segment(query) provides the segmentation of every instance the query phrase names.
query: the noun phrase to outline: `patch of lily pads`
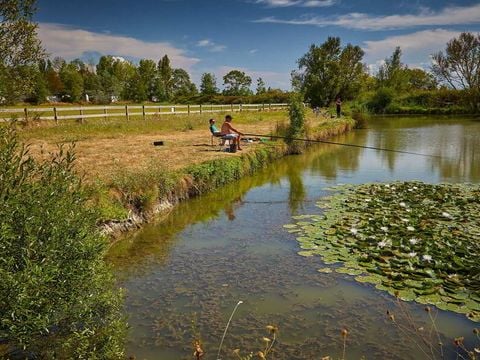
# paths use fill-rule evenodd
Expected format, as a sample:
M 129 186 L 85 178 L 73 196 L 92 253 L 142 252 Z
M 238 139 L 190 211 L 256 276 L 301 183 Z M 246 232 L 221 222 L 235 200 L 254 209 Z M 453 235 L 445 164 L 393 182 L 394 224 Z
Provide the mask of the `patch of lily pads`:
M 336 193 L 317 204 L 325 212 L 321 215 L 304 215 L 296 217 L 297 223 L 285 225 L 289 232 L 297 234 L 302 256 L 321 256 L 327 267 L 318 270 L 323 273 L 335 272 L 352 275 L 359 282 L 369 283 L 405 301 L 414 301 L 424 304 L 431 304 L 441 309 L 464 314 L 473 321 L 480 321 L 480 185 L 440 184 L 427 184 L 420 182 L 396 182 L 389 184 L 381 183 L 335 187 Z

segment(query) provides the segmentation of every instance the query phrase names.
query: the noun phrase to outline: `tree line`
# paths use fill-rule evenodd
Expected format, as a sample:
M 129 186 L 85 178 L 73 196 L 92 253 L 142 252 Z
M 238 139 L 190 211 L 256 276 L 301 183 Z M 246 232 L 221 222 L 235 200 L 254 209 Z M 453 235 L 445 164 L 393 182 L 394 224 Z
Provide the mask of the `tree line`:
M 386 58 L 375 74 L 370 73 L 363 61 L 364 52 L 360 47 L 349 44 L 342 48 L 340 37 L 330 37 L 321 45 L 312 45 L 307 53 L 298 60 L 298 68 L 292 72 L 292 84 L 294 89 L 304 94 L 304 100 L 315 106 L 328 106 L 338 97 L 348 100 L 352 100 L 373 112 L 400 112 L 409 109 L 416 111 L 432 108 L 444 109 L 455 105 L 457 111 L 472 112 L 480 112 L 480 35 L 464 32 L 446 44 L 446 50 L 432 54 L 432 64 L 430 69 L 411 68 L 401 62 L 402 51 L 400 47 L 396 48 L 390 57 Z

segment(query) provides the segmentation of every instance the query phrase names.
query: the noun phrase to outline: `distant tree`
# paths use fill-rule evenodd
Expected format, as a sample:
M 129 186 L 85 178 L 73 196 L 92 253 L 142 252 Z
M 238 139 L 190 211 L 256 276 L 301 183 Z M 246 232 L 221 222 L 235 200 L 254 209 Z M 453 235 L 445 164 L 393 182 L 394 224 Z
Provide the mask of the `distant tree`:
M 408 80 L 409 88 L 416 90 L 433 90 L 437 88 L 438 84 L 434 76 L 426 71 L 422 69 L 415 68 L 415 69 L 407 68 L 404 70 L 407 76 Z
M 148 92 L 147 85 L 137 69 L 137 72 L 130 78 L 125 87 L 124 92 L 124 97 L 129 100 L 137 102 L 142 102 L 148 100 Z
M 155 88 L 158 75 L 157 71 L 156 64 L 153 60 L 147 59 L 142 59 L 139 63 L 138 69 L 138 74 L 142 83 L 142 88 L 144 88 L 145 94 L 147 99 L 151 100 L 155 95 Z
M 180 97 L 188 97 L 196 95 L 198 91 L 194 83 L 191 82 L 189 74 L 183 69 L 174 69 L 172 75 L 172 88 L 173 96 L 177 98 Z
M 37 71 L 36 74 L 35 82 L 33 90 L 31 95 L 28 99 L 28 101 L 38 104 L 45 102 L 49 93 L 46 80 L 44 75 L 41 71 Z
M 439 82 L 447 84 L 454 89 L 472 89 L 476 91 L 480 91 L 480 34 L 475 35 L 468 32 L 463 32 L 458 37 L 453 39 L 447 43 L 445 53 L 439 52 L 433 55 L 433 63 L 432 70 Z
M 51 95 L 60 96 L 64 89 L 64 85 L 57 71 L 54 69 L 52 64 L 50 60 L 47 61 L 47 66 L 45 75 L 45 78 L 48 90 Z
M 60 71 L 60 78 L 64 86 L 63 94 L 65 99 L 72 102 L 77 102 L 82 99 L 84 82 L 82 77 L 79 72 L 75 63 L 71 63 L 64 66 Z
M 252 94 L 252 92 L 249 88 L 252 82 L 251 77 L 247 75 L 243 72 L 238 70 L 232 70 L 223 77 L 225 89 L 224 90 L 224 95 L 243 96 Z
M 158 82 L 156 88 L 156 93 L 159 100 L 163 101 L 167 101 L 171 99 L 173 94 L 172 95 L 173 87 L 173 68 L 171 67 L 170 60 L 166 54 L 158 63 L 157 69 L 158 71 Z
M 361 62 L 364 54 L 363 50 L 359 47 L 348 44 L 345 48 L 341 48 L 340 38 L 336 37 L 330 37 L 320 46 L 312 45 L 307 53 L 298 60 L 298 71 L 292 71 L 292 86 L 298 91 L 303 93 L 306 101 L 310 102 L 311 106 L 326 106 L 335 99 L 339 95 L 345 98 L 350 98 L 356 95 L 360 88 L 362 78 L 365 71 L 364 66 Z
M 217 88 L 215 75 L 211 73 L 204 73 L 201 78 L 201 80 L 200 91 L 202 95 L 214 95 L 218 93 L 218 88 Z
M 383 65 L 381 66 L 377 75 L 378 87 L 381 88 L 390 88 L 398 92 L 406 91 L 409 87 L 409 78 L 408 74 L 406 70 L 406 66 L 402 64 L 401 59 L 402 52 L 400 47 L 396 47 L 391 57 L 386 59 Z
M 36 76 L 35 67 L 39 60 L 45 57 L 45 53 L 37 36 L 37 24 L 31 21 L 35 11 L 35 0 L 0 0 L 0 97 L 5 98 L 8 103 L 13 103 L 19 100 L 24 96 L 30 94 L 34 87 Z
M 267 90 L 266 89 L 265 83 L 261 77 L 260 76 L 257 80 L 256 95 L 258 95 L 266 93 Z

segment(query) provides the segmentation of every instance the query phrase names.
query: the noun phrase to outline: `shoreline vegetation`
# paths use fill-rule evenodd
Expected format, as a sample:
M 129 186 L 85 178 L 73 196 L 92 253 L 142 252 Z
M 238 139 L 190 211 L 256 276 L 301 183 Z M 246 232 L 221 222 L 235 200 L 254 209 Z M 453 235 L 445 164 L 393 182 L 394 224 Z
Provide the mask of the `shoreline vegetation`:
M 55 125 L 46 122 L 19 124 L 18 131 L 20 139 L 28 145 L 30 153 L 40 159 L 45 159 L 62 145 L 73 146 L 77 157 L 76 168 L 83 176 L 83 183 L 89 195 L 89 204 L 100 212 L 98 223 L 103 233 L 114 239 L 123 233 L 137 229 L 157 216 L 170 210 L 178 203 L 216 189 L 228 183 L 249 175 L 275 160 L 299 150 L 296 142 L 290 147 L 282 141 L 272 141 L 267 137 L 256 139 L 251 143 L 246 141 L 243 152 L 227 153 L 220 147 L 215 138 L 212 147 L 207 118 L 213 116 L 221 123 L 225 113 L 179 116 L 168 118 L 132 121 L 128 122 L 113 119 L 88 121 L 83 124 L 72 122 Z M 284 111 L 241 113 L 233 114 L 235 126 L 243 132 L 270 135 L 285 135 L 288 130 L 288 113 Z M 351 130 L 356 122 L 351 117 L 332 118 L 326 114 L 322 116 L 307 110 L 305 120 L 305 136 L 310 139 L 325 139 Z M 164 140 L 164 146 L 152 146 L 155 140 Z

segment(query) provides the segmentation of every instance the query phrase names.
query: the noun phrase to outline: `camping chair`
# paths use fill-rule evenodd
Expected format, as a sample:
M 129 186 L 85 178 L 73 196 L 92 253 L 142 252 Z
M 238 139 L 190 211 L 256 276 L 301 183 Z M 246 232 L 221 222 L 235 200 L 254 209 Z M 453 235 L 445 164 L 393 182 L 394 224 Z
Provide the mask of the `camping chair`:
M 231 143 L 231 139 L 226 138 L 219 133 L 215 133 L 211 131 L 211 146 L 214 146 L 214 138 L 218 138 L 220 139 L 219 146 L 222 147 L 226 145 L 228 145 L 228 147 Z

